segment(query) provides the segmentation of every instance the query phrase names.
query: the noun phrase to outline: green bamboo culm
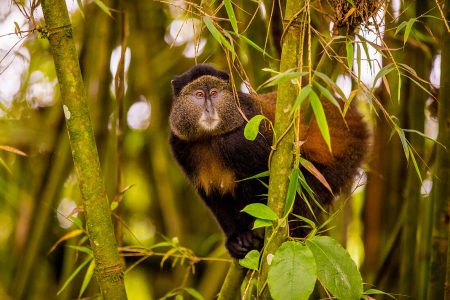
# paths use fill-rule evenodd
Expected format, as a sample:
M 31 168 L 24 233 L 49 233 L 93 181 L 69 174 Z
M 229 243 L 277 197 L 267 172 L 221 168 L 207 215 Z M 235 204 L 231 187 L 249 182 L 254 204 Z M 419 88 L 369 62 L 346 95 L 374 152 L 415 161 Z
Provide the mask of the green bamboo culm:
M 247 269 L 240 266 L 237 260 L 233 260 L 232 264 L 231 264 L 223 284 L 218 296 L 217 300 L 231 300 L 240 299 L 240 291 L 241 285 L 245 277 Z
M 270 167 L 270 173 L 268 199 L 268 206 L 281 218 L 284 209 L 289 181 L 289 175 L 291 171 L 293 161 L 294 129 L 290 125 L 292 121 L 290 115 L 293 102 L 298 94 L 298 87 L 289 82 L 280 83 L 278 87 L 274 128 L 274 136 L 278 138 L 283 137 L 276 145 L 276 149 L 273 155 Z M 299 20 L 301 16 L 294 16 L 305 5 L 304 1 L 292 0 L 286 1 L 285 20 L 285 24 L 289 24 L 285 31 L 282 49 L 280 67 L 280 73 L 290 69 L 298 67 L 298 48 L 300 40 L 300 33 L 301 29 L 295 20 L 291 20 L 295 17 Z M 279 230 L 275 233 L 269 226 L 266 230 L 265 239 L 265 247 L 263 253 L 261 271 L 259 281 L 258 294 L 262 295 L 262 299 L 270 299 L 270 294 L 267 285 L 267 277 L 269 265 L 267 259 L 269 255 L 274 255 L 279 246 L 285 241 L 288 235 L 288 226 L 278 226 Z
M 46 31 L 54 61 L 61 92 L 63 108 L 72 151 L 74 164 L 82 197 L 87 229 L 96 264 L 95 276 L 104 299 L 127 299 L 123 277 L 123 267 L 120 261 L 107 197 L 102 177 L 98 155 L 91 123 L 77 54 L 73 38 L 73 33 L 66 5 L 64 0 L 42 0 L 41 2 L 46 25 Z
M 450 186 L 448 183 L 450 176 L 450 70 L 447 65 L 450 60 L 450 32 L 444 27 L 442 39 L 441 70 L 438 113 L 439 131 L 437 140 L 444 145 L 442 146 L 438 145 L 436 153 L 436 167 L 431 196 L 434 205 L 432 243 L 432 247 L 429 284 L 428 289 L 428 299 L 443 299 L 450 300 L 450 277 L 449 238 L 450 224 L 448 219 L 450 215 Z M 444 8 L 447 21 L 450 22 L 450 0 L 446 0 Z

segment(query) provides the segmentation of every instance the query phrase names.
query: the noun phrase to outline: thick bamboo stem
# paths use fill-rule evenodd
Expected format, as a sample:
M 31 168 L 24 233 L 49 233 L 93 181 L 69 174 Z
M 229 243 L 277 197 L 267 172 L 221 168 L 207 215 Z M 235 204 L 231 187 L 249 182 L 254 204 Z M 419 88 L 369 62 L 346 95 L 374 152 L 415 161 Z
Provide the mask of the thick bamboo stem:
M 293 158 L 294 130 L 290 128 L 291 118 L 290 116 L 292 104 L 298 93 L 297 87 L 290 82 L 285 82 L 278 86 L 277 100 L 274 129 L 274 135 L 276 138 L 283 137 L 278 143 L 271 162 L 268 201 L 268 205 L 278 216 L 282 215 L 284 208 L 288 185 L 288 178 L 292 168 Z M 292 0 L 286 2 L 285 20 L 287 24 L 292 21 L 285 30 L 286 30 L 282 48 L 280 68 L 280 73 L 292 68 L 297 68 L 298 54 L 298 48 L 300 40 L 300 27 L 295 20 L 292 20 L 297 12 L 305 5 L 304 1 L 298 1 Z M 273 255 L 282 242 L 286 240 L 288 233 L 288 226 L 278 226 L 279 230 L 276 232 L 270 228 L 266 229 L 265 242 L 265 248 L 263 252 L 261 272 L 259 281 L 258 294 L 262 295 L 263 300 L 271 297 L 266 283 L 269 265 L 267 261 L 268 255 Z
M 74 164 L 83 201 L 87 229 L 96 264 L 95 276 L 105 299 L 127 299 L 123 279 L 123 270 L 119 256 L 105 188 L 102 177 L 98 155 L 91 123 L 77 54 L 73 38 L 73 33 L 65 1 L 61 0 L 42 0 L 42 7 L 47 27 L 48 37 L 54 61 L 61 92 L 64 113 L 71 146 Z

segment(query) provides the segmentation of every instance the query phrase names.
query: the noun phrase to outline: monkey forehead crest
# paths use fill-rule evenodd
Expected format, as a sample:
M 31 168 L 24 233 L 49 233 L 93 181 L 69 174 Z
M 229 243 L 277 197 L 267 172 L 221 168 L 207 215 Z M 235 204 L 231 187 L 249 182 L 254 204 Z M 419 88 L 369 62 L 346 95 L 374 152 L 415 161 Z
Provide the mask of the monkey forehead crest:
M 228 83 L 229 81 L 229 76 L 226 72 L 218 70 L 211 66 L 203 64 L 199 64 L 182 74 L 174 78 L 171 83 L 173 88 L 174 96 L 178 97 L 184 87 L 199 78 L 206 75 L 220 79 Z

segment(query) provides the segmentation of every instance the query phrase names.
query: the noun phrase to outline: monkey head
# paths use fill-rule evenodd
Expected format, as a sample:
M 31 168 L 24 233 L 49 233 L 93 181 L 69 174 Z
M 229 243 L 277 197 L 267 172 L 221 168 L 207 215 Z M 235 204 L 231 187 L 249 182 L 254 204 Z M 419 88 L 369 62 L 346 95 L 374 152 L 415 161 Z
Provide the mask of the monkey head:
M 229 81 L 229 75 L 210 66 L 206 65 L 197 65 L 188 71 L 174 78 L 172 83 L 174 98 L 169 118 L 169 121 L 172 132 L 181 139 L 191 141 L 218 135 L 232 131 L 242 125 L 244 120 L 238 110 Z

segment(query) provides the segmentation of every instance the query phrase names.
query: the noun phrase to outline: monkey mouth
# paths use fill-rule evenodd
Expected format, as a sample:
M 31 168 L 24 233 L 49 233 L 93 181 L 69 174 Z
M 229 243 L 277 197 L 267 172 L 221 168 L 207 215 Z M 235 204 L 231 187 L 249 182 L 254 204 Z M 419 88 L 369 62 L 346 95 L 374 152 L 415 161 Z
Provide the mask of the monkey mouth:
M 203 112 L 199 120 L 199 123 L 202 128 L 208 131 L 214 130 L 218 125 L 220 121 L 220 119 L 216 111 L 215 110 L 212 114 L 210 113 Z

